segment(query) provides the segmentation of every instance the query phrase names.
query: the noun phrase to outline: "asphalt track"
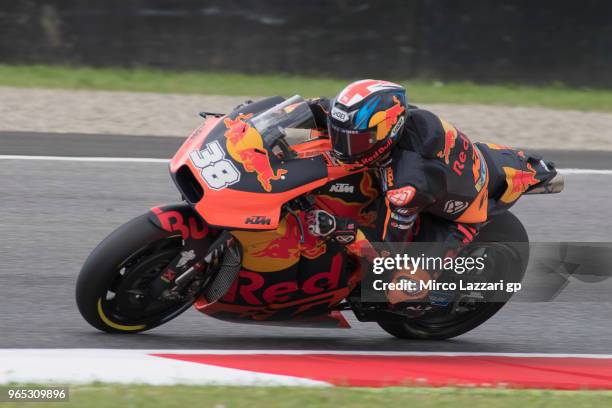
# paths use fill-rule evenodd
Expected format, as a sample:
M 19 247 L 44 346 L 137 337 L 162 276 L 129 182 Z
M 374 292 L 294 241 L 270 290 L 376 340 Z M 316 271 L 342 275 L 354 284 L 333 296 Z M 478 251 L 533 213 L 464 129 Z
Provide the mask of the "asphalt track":
M 599 297 L 589 302 L 510 303 L 499 314 L 476 330 L 452 340 L 440 342 L 403 341 L 392 338 L 372 323 L 359 323 L 347 313 L 354 326 L 351 330 L 303 329 L 231 324 L 214 320 L 191 310 L 174 321 L 150 332 L 137 335 L 111 335 L 99 333 L 87 325 L 78 313 L 74 300 L 74 283 L 81 265 L 91 250 L 113 229 L 157 204 L 176 201 L 179 197 L 169 178 L 166 164 L 151 162 L 113 162 L 37 160 L 19 160 L 3 158 L 0 162 L 2 213 L 0 219 L 0 348 L 245 349 L 282 349 L 380 351 L 421 351 L 549 353 L 585 353 L 612 354 L 612 304 Z M 524 197 L 513 210 L 527 227 L 532 241 L 612 241 L 611 223 L 612 215 L 611 194 L 612 178 L 611 174 L 571 174 L 566 177 L 566 190 L 558 195 Z M 26 134 L 0 134 L 0 155 L 141 157 L 168 158 L 181 140 L 176 138 Z M 612 154 L 599 152 L 546 151 L 545 156 L 554 159 L 561 168 L 612 169 Z

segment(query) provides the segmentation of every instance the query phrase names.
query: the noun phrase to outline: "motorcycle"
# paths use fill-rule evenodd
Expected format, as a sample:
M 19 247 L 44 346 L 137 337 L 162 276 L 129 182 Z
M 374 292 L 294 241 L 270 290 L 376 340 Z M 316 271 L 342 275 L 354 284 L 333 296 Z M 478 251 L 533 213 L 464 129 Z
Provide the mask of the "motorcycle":
M 377 176 L 373 171 L 360 165 L 340 163 L 332 157 L 329 138 L 311 129 L 314 122 L 310 108 L 300 96 L 287 99 L 273 97 L 244 104 L 227 115 L 202 112 L 203 122 L 182 145 L 170 161 L 170 174 L 182 197 L 181 203 L 155 207 L 118 228 L 98 245 L 84 263 L 76 284 L 76 300 L 80 313 L 89 324 L 102 331 L 112 333 L 134 333 L 146 331 L 172 320 L 191 307 L 211 317 L 232 322 L 311 327 L 350 328 L 342 312 L 351 310 L 359 321 L 374 321 L 395 337 L 417 339 L 444 339 L 460 335 L 478 326 L 495 314 L 510 298 L 489 302 L 474 302 L 460 294 L 444 303 L 437 302 L 425 311 L 414 314 L 382 302 L 365 302 L 361 293 L 365 270 L 359 259 L 368 243 L 380 235 L 381 218 L 384 214 Z M 519 220 L 510 211 L 504 211 L 487 224 L 469 247 L 470 251 L 488 251 L 493 275 L 488 278 L 520 282 L 528 264 L 527 233 Z M 322 209 L 333 215 L 352 218 L 358 225 L 357 239 L 349 245 L 311 235 L 305 227 L 307 211 Z M 550 193 L 562 190 L 562 179 L 555 173 L 539 184 L 531 185 L 522 193 Z M 290 134 L 310 132 L 299 141 Z

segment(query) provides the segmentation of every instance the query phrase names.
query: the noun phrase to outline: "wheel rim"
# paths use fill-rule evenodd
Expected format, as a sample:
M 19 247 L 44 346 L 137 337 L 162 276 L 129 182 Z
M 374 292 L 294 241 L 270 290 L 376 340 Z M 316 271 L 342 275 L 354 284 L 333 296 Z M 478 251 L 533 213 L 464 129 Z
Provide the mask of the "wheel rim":
M 436 316 L 413 319 L 406 323 L 412 328 L 429 332 L 439 332 L 465 324 L 470 321 L 478 320 L 482 316 L 488 314 L 493 310 L 499 309 L 504 302 L 489 302 L 485 300 L 476 303 L 477 307 L 473 310 L 468 311 L 461 313 L 448 313 L 442 316 Z M 491 247 L 495 249 L 495 257 L 489 257 L 488 262 L 494 263 L 489 268 L 495 272 L 495 276 L 486 278 L 493 281 L 500 277 L 507 276 L 512 273 L 512 265 L 517 265 L 520 258 L 513 249 L 505 245 L 496 243 L 483 243 L 478 245 L 474 245 L 473 249 L 485 247 L 490 251 Z M 449 307 L 454 307 L 454 304 Z
M 139 330 L 154 322 L 163 322 L 171 319 L 190 307 L 195 299 L 171 301 L 154 299 L 149 296 L 147 291 L 148 285 L 162 273 L 167 265 L 178 255 L 184 244 L 180 237 L 167 237 L 150 244 L 129 255 L 117 268 L 117 274 L 104 293 L 100 298 L 98 306 L 100 317 L 112 327 L 119 326 L 119 330 Z

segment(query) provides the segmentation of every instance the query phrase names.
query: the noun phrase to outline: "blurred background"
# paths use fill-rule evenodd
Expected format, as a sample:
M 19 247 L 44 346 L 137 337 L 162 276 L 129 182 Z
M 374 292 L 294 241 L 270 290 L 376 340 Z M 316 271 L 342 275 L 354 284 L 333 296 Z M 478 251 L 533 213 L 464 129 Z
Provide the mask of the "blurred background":
M 398 81 L 407 87 L 410 103 L 432 110 L 458 126 L 473 139 L 530 148 L 612 150 L 612 4 L 603 0 L 566 1 L 542 0 L 459 1 L 447 0 L 314 0 L 310 1 L 244 0 L 4 0 L 0 6 L 0 131 L 21 132 L 131 135 L 184 137 L 200 123 L 196 113 L 203 110 L 226 112 L 245 100 L 271 95 L 333 96 L 351 80 L 373 78 Z
M 326 76 L 345 78 L 368 76 L 401 79 L 468 80 L 482 82 L 514 82 L 536 84 L 562 83 L 575 86 L 611 87 L 612 81 L 612 2 L 601 0 L 565 1 L 543 0 L 456 1 L 452 0 L 316 0 L 308 1 L 256 0 L 33 0 L 5 1 L 0 4 L 0 62 L 11 64 L 69 64 L 102 67 L 149 67 L 175 69 Z

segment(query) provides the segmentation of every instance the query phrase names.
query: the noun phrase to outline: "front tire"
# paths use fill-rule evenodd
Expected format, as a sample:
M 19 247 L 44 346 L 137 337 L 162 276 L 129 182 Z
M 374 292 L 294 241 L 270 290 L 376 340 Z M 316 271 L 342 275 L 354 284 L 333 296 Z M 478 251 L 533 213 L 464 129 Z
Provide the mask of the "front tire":
M 425 317 L 421 318 L 409 318 L 397 315 L 388 317 L 383 320 L 378 321 L 379 326 L 388 333 L 401 339 L 440 340 L 448 339 L 466 333 L 479 326 L 498 312 L 510 298 L 512 294 L 508 294 L 506 298 L 501 301 L 481 303 L 476 310 L 447 321 Z M 521 222 L 509 211 L 498 216 L 481 231 L 474 241 L 476 246 L 485 244 L 496 249 L 497 261 L 502 270 L 499 271 L 501 278 L 507 281 L 520 282 L 525 274 L 529 258 L 528 237 L 527 233 Z
M 193 304 L 194 299 L 172 302 L 146 298 L 146 284 L 157 277 L 165 268 L 181 251 L 183 243 L 180 235 L 160 229 L 151 223 L 148 214 L 144 214 L 123 225 L 114 231 L 95 248 L 84 264 L 78 277 L 76 287 L 76 303 L 81 314 L 88 323 L 99 330 L 110 333 L 137 333 L 154 328 L 178 316 Z

